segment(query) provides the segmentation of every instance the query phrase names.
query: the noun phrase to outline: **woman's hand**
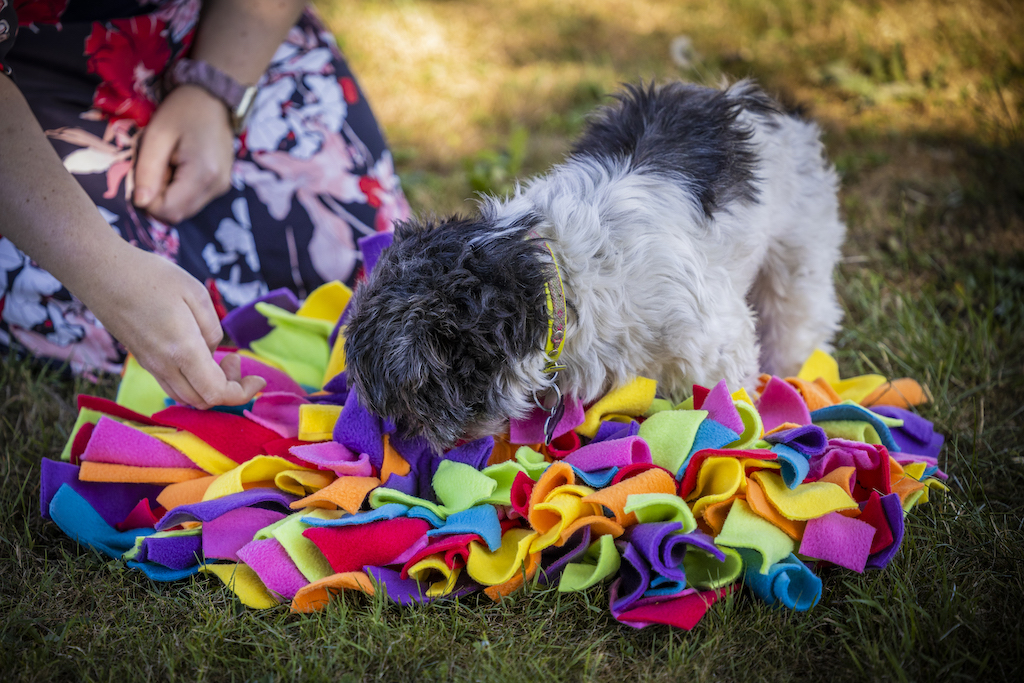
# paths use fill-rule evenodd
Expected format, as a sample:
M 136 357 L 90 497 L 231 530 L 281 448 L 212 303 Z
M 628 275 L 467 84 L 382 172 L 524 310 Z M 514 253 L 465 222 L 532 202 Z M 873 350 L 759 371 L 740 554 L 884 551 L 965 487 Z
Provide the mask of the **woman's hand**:
M 234 138 L 226 105 L 200 87 L 192 85 L 183 85 L 173 89 L 157 109 L 144 131 L 139 147 L 135 169 L 134 204 L 165 223 L 175 224 L 195 215 L 212 200 L 226 192 L 230 187 L 230 175 L 234 157 L 233 142 Z
M 238 405 L 246 403 L 265 386 L 265 380 L 256 376 L 240 377 L 240 358 L 235 354 L 227 355 L 218 366 L 211 355 L 224 335 L 208 293 L 198 281 L 178 266 L 157 255 L 138 249 L 118 240 L 122 247 L 117 247 L 109 262 L 113 278 L 96 277 L 83 286 L 80 296 L 113 336 L 127 347 L 145 369 L 152 373 L 166 393 L 176 401 L 204 409 L 218 405 Z

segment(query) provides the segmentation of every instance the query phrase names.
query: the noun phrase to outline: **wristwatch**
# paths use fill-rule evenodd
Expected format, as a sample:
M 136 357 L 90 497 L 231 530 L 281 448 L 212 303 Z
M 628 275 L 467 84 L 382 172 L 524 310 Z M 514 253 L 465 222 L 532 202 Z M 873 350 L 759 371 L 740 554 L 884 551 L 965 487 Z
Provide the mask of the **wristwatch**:
M 229 75 L 204 61 L 184 58 L 176 63 L 167 75 L 170 87 L 187 84 L 198 85 L 223 102 L 227 106 L 235 134 L 240 135 L 244 129 L 254 106 L 258 89 L 256 85 L 244 86 Z

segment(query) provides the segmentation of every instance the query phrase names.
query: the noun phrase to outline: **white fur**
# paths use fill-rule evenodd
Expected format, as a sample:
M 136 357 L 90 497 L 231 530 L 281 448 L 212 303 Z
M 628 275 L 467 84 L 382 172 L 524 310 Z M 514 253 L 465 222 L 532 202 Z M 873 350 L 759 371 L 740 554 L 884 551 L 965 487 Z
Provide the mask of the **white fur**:
M 794 373 L 815 348 L 827 349 L 842 316 L 831 277 L 846 230 L 838 215 L 836 172 L 825 163 L 816 125 L 786 116 L 741 113 L 739 121 L 752 129 L 751 145 L 760 159 L 757 171 L 759 202 L 735 201 L 706 217 L 692 193 L 661 175 L 630 172 L 624 163 L 609 168 L 587 157 L 574 157 L 545 176 L 533 180 L 507 200 L 487 200 L 482 213 L 499 227 L 511 226 L 531 212 L 544 217 L 537 231 L 551 242 L 573 303 L 562 360 L 568 368 L 556 378 L 562 392 L 588 402 L 639 375 L 657 379 L 661 393 L 677 400 L 689 394 L 693 383 L 709 386 L 724 378 L 732 389 L 754 386 L 759 370 L 785 376 Z M 542 351 L 525 367 L 516 368 L 501 390 L 523 395 L 522 411 L 529 408 L 525 398 L 551 384 L 543 372 Z

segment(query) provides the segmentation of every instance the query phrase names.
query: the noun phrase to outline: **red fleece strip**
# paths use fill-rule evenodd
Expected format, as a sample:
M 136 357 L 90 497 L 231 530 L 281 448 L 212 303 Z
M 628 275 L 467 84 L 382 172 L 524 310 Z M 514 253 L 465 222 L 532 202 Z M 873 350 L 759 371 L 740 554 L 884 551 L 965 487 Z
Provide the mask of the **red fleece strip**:
M 153 418 L 158 424 L 175 427 L 192 433 L 221 453 L 238 463 L 245 462 L 259 455 L 265 454 L 264 444 L 281 439 L 280 435 L 244 417 L 219 411 L 204 411 L 178 406 L 174 406 L 154 414 Z
M 121 420 L 128 420 L 150 426 L 155 426 L 160 424 L 147 416 L 124 407 L 111 400 L 94 396 L 84 395 L 79 394 L 77 398 L 77 402 L 79 410 L 88 409 L 102 413 Z
M 408 578 L 408 570 L 423 559 L 438 553 L 443 553 L 445 563 L 451 570 L 458 566 L 465 566 L 470 551 L 469 545 L 472 540 L 483 544 L 483 538 L 476 534 L 459 534 L 445 537 L 440 540 L 426 546 L 412 556 L 403 567 L 400 575 L 402 579 Z
M 874 554 L 891 545 L 894 539 L 887 517 L 881 503 L 881 499 L 877 491 L 872 491 L 870 496 L 863 506 L 858 518 L 875 528 L 875 533 L 870 547 L 869 554 Z
M 694 383 L 693 388 L 693 406 L 694 410 L 700 410 L 705 400 L 710 392 L 710 389 Z
M 297 457 L 291 453 L 289 449 L 294 446 L 308 445 L 316 442 L 310 442 L 295 438 L 278 438 L 277 440 L 268 442 L 263 444 L 263 454 L 280 457 L 292 463 L 305 468 L 314 468 L 324 471 L 330 471 L 329 469 L 314 465 Z
M 361 571 L 364 566 L 385 566 L 407 550 L 431 528 L 429 523 L 420 519 L 402 517 L 396 519 L 338 527 L 311 527 L 303 531 L 303 535 L 314 543 L 328 560 L 334 572 Z
M 96 426 L 94 423 L 85 423 L 79 429 L 74 438 L 70 454 L 70 462 L 73 464 L 79 464 L 81 460 L 81 456 L 85 450 Z

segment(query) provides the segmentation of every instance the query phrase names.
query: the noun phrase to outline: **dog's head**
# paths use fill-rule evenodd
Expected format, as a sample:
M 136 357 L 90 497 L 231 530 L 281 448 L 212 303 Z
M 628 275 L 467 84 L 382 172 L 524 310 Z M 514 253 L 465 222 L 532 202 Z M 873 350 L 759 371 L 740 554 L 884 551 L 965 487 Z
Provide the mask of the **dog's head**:
M 498 433 L 509 417 L 524 417 L 532 405 L 532 392 L 544 385 L 543 350 L 547 327 L 544 286 L 550 275 L 551 263 L 542 257 L 544 247 L 526 237 L 536 218 L 528 216 L 511 225 L 497 226 L 493 218 L 467 219 L 455 217 L 439 222 L 407 223 L 398 226 L 394 243 L 383 253 L 367 281 L 358 286 L 345 332 L 346 375 L 363 405 L 376 414 L 392 419 L 404 435 L 422 435 L 440 452 L 452 446 L 459 438 Z

